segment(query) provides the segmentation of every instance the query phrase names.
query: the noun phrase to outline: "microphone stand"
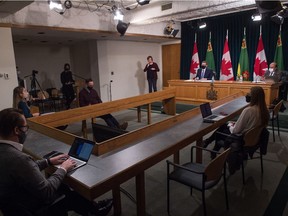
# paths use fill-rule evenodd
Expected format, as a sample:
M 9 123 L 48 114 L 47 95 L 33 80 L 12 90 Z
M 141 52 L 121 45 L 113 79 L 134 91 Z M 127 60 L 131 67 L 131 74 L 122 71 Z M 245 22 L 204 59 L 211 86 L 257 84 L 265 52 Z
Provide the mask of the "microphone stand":
M 109 88 L 110 94 L 110 101 L 112 101 L 112 89 L 111 91 L 112 87 L 112 84 L 113 80 L 110 80 Z

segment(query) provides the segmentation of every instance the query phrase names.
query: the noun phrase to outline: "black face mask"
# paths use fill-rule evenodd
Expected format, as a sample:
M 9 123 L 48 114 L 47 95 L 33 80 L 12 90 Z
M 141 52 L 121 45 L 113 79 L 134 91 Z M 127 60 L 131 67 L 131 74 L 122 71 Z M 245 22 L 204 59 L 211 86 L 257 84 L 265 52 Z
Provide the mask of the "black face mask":
M 201 65 L 201 68 L 204 69 L 207 67 L 205 65 Z
M 92 90 L 94 88 L 89 86 L 87 88 L 88 90 Z
M 27 133 L 20 130 L 20 134 L 18 135 L 19 143 L 24 144 L 25 141 L 27 136 Z
M 65 71 L 69 71 L 71 69 L 69 67 L 65 67 Z

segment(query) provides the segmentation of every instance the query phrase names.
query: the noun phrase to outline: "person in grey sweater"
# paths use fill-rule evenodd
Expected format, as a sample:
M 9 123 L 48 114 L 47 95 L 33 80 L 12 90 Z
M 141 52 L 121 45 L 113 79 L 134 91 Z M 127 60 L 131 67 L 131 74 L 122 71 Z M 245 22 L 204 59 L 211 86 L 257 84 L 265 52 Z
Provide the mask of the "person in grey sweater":
M 51 158 L 34 161 L 32 157 L 22 152 L 24 142 L 29 128 L 25 118 L 19 109 L 9 108 L 0 111 L 0 177 L 0 208 L 4 215 L 23 215 L 23 210 L 27 211 L 33 215 L 42 208 L 47 207 L 45 215 L 67 215 L 68 210 L 73 210 L 82 215 L 107 215 L 112 206 L 112 200 L 99 201 L 98 203 L 92 203 L 83 198 L 67 186 L 63 186 L 62 182 L 68 172 L 75 166 L 76 162 L 71 159 L 65 153 Z M 51 165 L 61 165 L 49 178 L 45 178 L 41 171 Z M 50 205 L 63 193 L 65 194 L 65 198 L 55 205 Z

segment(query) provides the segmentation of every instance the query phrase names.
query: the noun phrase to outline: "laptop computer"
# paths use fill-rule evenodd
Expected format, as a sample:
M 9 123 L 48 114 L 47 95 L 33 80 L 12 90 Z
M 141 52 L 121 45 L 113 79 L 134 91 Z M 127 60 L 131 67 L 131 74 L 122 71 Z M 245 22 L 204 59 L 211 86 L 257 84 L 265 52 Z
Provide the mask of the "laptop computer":
M 76 161 L 76 166 L 72 169 L 70 171 L 74 170 L 80 167 L 85 165 L 88 161 L 93 151 L 93 150 L 95 143 L 96 142 L 92 141 L 82 138 L 78 137 L 75 137 L 75 138 L 68 153 L 68 154 L 72 160 Z M 46 158 L 50 158 L 64 153 L 53 151 L 43 157 Z M 61 166 L 59 165 L 55 166 L 57 167 Z
M 212 114 L 212 112 L 211 108 L 210 103 L 204 103 L 200 105 L 200 108 L 203 119 L 203 122 L 208 123 L 213 123 L 220 120 L 221 119 L 225 117 L 226 116 L 222 115 Z

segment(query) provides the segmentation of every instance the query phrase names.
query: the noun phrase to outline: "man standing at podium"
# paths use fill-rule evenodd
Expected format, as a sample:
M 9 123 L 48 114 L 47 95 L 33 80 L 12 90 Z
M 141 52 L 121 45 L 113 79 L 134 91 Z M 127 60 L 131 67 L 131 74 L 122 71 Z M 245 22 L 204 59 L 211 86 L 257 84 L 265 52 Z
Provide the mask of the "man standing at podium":
M 194 78 L 201 80 L 199 79 L 204 79 L 211 80 L 213 75 L 213 71 L 206 66 L 208 66 L 206 61 L 202 61 L 201 65 L 201 69 L 200 67 L 197 71 L 196 77 Z

